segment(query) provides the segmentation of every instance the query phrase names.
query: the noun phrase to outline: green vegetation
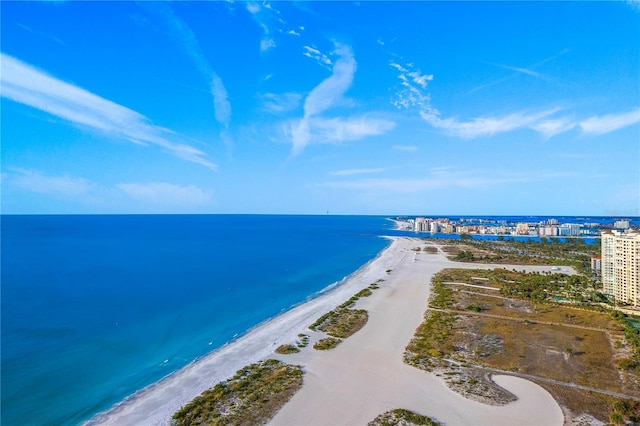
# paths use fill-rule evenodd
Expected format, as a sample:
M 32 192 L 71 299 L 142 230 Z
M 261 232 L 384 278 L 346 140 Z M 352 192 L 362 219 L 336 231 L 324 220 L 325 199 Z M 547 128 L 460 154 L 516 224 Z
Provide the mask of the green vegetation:
M 302 334 L 298 334 L 298 340 L 293 344 L 287 344 L 279 346 L 275 351 L 276 353 L 281 354 L 291 354 L 300 352 L 300 349 L 307 347 L 309 342 L 309 336 L 301 333 Z
M 308 346 L 309 340 L 309 336 L 305 334 L 298 334 L 299 339 L 296 345 L 299 348 L 303 348 Z
M 610 419 L 613 419 L 614 415 L 616 419 L 618 419 L 619 423 L 616 423 L 612 420 L 612 423 L 617 424 L 626 424 L 626 420 L 627 420 L 636 426 L 640 421 L 640 402 L 631 400 L 617 400 L 612 404 L 614 411 L 613 415 L 611 413 Z
M 368 424 L 368 426 L 419 426 L 440 426 L 440 423 L 430 418 L 405 409 L 396 409 L 382 414 L 376 417 L 373 421 Z
M 314 331 L 319 330 L 324 332 L 331 336 L 338 338 L 347 338 L 362 328 L 366 323 L 368 319 L 367 311 L 361 310 L 348 309 L 339 307 L 320 317 L 311 327 Z
M 473 251 L 471 251 L 459 250 L 455 257 L 455 260 L 465 262 L 472 262 L 476 259 L 475 258 Z
M 470 398 L 490 403 L 507 403 L 510 398 L 485 377 L 493 370 L 516 372 L 640 397 L 639 353 L 640 331 L 632 325 L 638 320 L 587 302 L 594 290 L 590 278 L 556 273 L 543 274 L 518 272 L 501 269 L 489 270 L 445 269 L 433 277 L 431 297 L 424 321 L 417 329 L 405 352 L 405 362 L 442 376 L 451 388 Z M 587 413 L 604 422 L 611 420 L 631 422 L 640 415 L 639 406 L 623 409 L 619 399 L 607 395 L 539 382 L 575 414 Z M 629 358 L 618 358 L 631 350 Z
M 599 290 L 598 284 L 586 276 L 580 275 L 569 275 L 562 273 L 524 273 L 513 270 L 497 268 L 492 270 L 465 270 L 447 269 L 442 271 L 442 282 L 465 282 L 473 285 L 479 279 L 483 280 L 481 285 L 499 289 L 502 296 L 531 300 L 537 303 L 545 302 L 555 302 L 557 298 L 576 304 L 587 306 L 601 303 L 606 298 Z
M 266 424 L 302 385 L 302 371 L 300 367 L 285 364 L 275 360 L 266 360 L 245 367 L 237 372 L 235 376 L 229 380 L 216 384 L 213 388 L 206 391 L 174 414 L 172 420 L 172 425 L 177 426 L 206 425 L 251 425 Z
M 337 338 L 331 337 L 327 337 L 329 338 L 320 339 L 313 347 L 317 350 L 329 350 L 334 348 L 339 344 L 343 341 L 342 340 Z
M 282 345 L 278 347 L 275 351 L 276 353 L 281 354 L 289 354 L 296 353 L 300 352 L 300 350 L 297 346 L 290 344 L 286 345 Z
M 368 314 L 366 310 L 360 310 L 350 309 L 355 305 L 356 301 L 362 297 L 369 297 L 372 293 L 372 289 L 378 288 L 377 284 L 373 283 L 367 288 L 362 289 L 348 300 L 340 305 L 335 309 L 323 315 L 308 327 L 314 331 L 323 331 L 333 338 L 323 339 L 316 344 L 314 348 L 323 350 L 330 349 L 336 346 L 340 343 L 340 339 L 346 338 L 354 334 L 364 326 L 368 320 Z
M 369 297 L 372 293 L 371 288 L 376 284 L 372 284 L 367 288 L 363 289 L 354 295 L 348 300 L 339 306 L 338 309 L 349 308 L 355 305 L 355 302 L 362 297 Z
M 476 312 L 480 312 L 484 309 L 479 305 L 475 304 L 470 304 L 465 308 L 468 310 Z
M 539 242 L 531 240 L 519 241 L 501 239 L 495 240 L 476 240 L 462 234 L 461 240 L 444 240 L 445 244 L 444 250 L 452 255 L 454 260 L 469 262 L 494 263 L 525 264 L 570 265 L 577 270 L 591 275 L 590 264 L 590 257 L 600 255 L 600 241 L 596 240 L 597 244 L 587 244 L 581 238 L 567 239 L 562 243 L 557 239 L 543 239 Z
M 626 370 L 640 370 L 640 329 L 634 327 L 632 323 L 633 318 L 637 322 L 637 318 L 631 317 L 619 311 L 612 311 L 612 315 L 624 329 L 624 337 L 627 344 L 631 349 L 632 353 L 630 357 L 619 360 L 618 363 L 619 368 Z

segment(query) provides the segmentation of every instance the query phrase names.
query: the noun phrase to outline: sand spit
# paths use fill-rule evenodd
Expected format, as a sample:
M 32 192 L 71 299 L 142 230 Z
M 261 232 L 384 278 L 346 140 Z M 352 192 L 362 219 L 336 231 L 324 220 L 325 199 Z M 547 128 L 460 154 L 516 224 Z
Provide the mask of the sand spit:
M 138 393 L 109 410 L 92 418 L 87 424 L 128 425 L 168 425 L 173 413 L 205 390 L 233 375 L 239 368 L 262 359 L 273 358 L 302 365 L 305 374 L 303 387 L 272 420 L 273 425 L 358 425 L 367 423 L 383 412 L 397 408 L 409 409 L 451 425 L 543 425 L 564 424 L 561 408 L 543 388 L 526 380 L 509 376 L 496 376 L 494 381 L 519 397 L 518 401 L 504 406 L 491 406 L 470 400 L 450 390 L 441 378 L 403 363 L 403 352 L 426 311 L 430 280 L 433 274 L 446 267 L 483 268 L 503 267 L 509 269 L 544 271 L 551 267 L 469 264 L 448 261 L 441 251 L 437 254 L 411 251 L 414 247 L 423 246 L 425 242 L 410 238 L 393 238 L 393 243 L 373 261 L 367 264 L 332 291 L 263 324 L 241 338 Z M 317 351 L 311 348 L 320 335 L 306 328 L 321 315 L 336 307 L 358 291 L 380 279 L 384 280 L 372 296 L 358 300 L 356 308 L 369 310 L 369 320 L 365 327 L 331 351 Z M 278 345 L 296 342 L 299 332 L 311 335 L 311 344 L 299 353 L 290 355 L 277 355 L 273 352 Z

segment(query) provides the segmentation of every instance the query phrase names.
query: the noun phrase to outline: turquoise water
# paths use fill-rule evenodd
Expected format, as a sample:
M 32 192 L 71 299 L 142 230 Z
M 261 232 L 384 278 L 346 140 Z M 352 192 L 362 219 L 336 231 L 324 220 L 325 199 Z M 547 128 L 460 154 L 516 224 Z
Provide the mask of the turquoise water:
M 375 257 L 389 242 L 377 236 L 388 233 L 393 224 L 382 217 L 197 215 L 193 216 L 122 216 L 2 216 L 2 297 L 1 304 L 2 334 L 2 425 L 77 424 L 249 330 L 256 325 L 313 296 Z

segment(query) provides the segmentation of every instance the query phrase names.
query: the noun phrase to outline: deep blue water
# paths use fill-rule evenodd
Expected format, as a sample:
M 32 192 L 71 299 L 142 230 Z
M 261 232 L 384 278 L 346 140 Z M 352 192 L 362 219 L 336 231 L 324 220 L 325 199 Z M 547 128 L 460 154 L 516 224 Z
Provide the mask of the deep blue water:
M 389 242 L 377 236 L 388 233 L 393 224 L 383 217 L 194 215 L 98 216 L 2 216 L 1 303 L 2 336 L 1 367 L 2 402 L 1 421 L 3 425 L 77 424 L 227 342 L 265 320 L 305 300 L 349 274 L 377 255 Z

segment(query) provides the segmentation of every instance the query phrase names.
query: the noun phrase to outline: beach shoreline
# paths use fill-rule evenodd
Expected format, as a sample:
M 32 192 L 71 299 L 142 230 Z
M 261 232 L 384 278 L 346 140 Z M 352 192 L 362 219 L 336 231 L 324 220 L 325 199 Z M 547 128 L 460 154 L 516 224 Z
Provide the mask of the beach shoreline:
M 278 345 L 294 342 L 298 334 L 308 331 L 307 327 L 321 315 L 333 309 L 358 291 L 374 282 L 374 278 L 386 274 L 386 270 L 392 267 L 396 256 L 393 250 L 396 237 L 380 237 L 390 240 L 390 244 L 381 250 L 377 256 L 340 281 L 333 283 L 314 295 L 312 299 L 294 306 L 289 310 L 262 322 L 235 339 L 127 397 L 105 411 L 95 414 L 82 425 L 118 425 L 129 424 L 168 425 L 173 413 L 199 395 L 205 390 L 230 377 L 239 369 L 254 362 L 270 357 Z
M 532 382 L 514 377 L 497 378 L 506 389 L 519 397 L 518 401 L 501 407 L 487 405 L 467 399 L 449 389 L 441 378 L 403 363 L 402 354 L 427 309 L 431 277 L 444 267 L 489 268 L 506 265 L 466 264 L 450 261 L 440 249 L 435 255 L 413 249 L 424 245 L 425 241 L 409 237 L 385 237 L 392 241 L 376 257 L 327 291 L 317 297 L 259 325 L 241 337 L 136 393 L 85 423 L 89 425 L 167 425 L 175 412 L 205 390 L 230 377 L 240 368 L 263 359 L 273 358 L 288 363 L 301 365 L 305 372 L 303 386 L 272 420 L 271 424 L 366 424 L 378 415 L 395 408 L 406 408 L 451 424 L 534 424 L 562 424 L 564 419 L 560 407 L 546 391 Z M 357 307 L 369 311 L 369 320 L 364 328 L 330 351 L 317 351 L 310 346 L 323 334 L 307 329 L 317 318 L 344 302 L 360 290 L 376 282 L 381 285 L 371 296 L 358 300 Z M 279 345 L 294 343 L 301 332 L 311 337 L 310 345 L 297 354 L 279 355 L 273 352 Z M 532 416 L 540 406 L 546 407 L 545 418 Z M 521 269 L 544 270 L 550 267 L 519 265 Z M 519 413 L 528 413 L 528 418 L 521 417 Z

